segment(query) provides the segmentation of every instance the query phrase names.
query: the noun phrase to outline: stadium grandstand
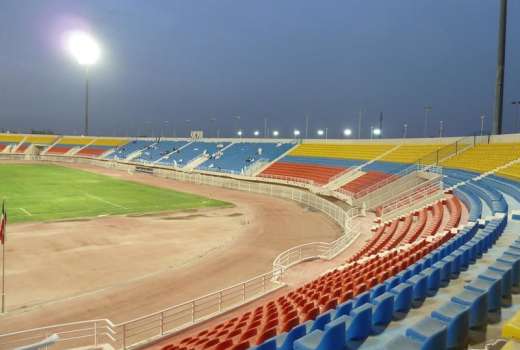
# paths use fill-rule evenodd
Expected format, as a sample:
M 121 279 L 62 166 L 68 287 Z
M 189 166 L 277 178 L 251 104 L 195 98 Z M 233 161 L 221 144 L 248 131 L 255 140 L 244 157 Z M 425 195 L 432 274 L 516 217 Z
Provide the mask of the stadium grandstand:
M 217 291 L 208 289 L 205 296 L 116 323 L 107 319 L 49 325 L 0 335 L 0 347 L 20 346 L 42 341 L 53 341 L 56 347 L 104 345 L 116 348 L 130 348 L 138 345 L 161 350 L 194 349 L 462 349 L 471 344 L 483 344 L 490 336 L 503 337 L 509 346 L 520 339 L 516 301 L 520 286 L 520 250 L 516 235 L 520 227 L 520 189 L 518 185 L 520 157 L 520 135 L 433 139 L 390 139 L 373 142 L 361 141 L 286 139 L 152 139 L 56 136 L 48 135 L 0 134 L 0 140 L 7 145 L 0 153 L 0 159 L 45 163 L 73 163 L 140 172 L 174 179 L 283 197 L 303 203 L 326 214 L 342 228 L 343 234 L 333 242 L 309 243 L 286 250 L 273 259 L 272 271 Z M 314 271 L 307 280 L 293 282 L 300 265 Z M 71 332 L 81 333 L 80 337 L 70 336 Z M 55 333 L 58 340 L 45 337 Z M 334 202 L 344 202 L 343 209 Z

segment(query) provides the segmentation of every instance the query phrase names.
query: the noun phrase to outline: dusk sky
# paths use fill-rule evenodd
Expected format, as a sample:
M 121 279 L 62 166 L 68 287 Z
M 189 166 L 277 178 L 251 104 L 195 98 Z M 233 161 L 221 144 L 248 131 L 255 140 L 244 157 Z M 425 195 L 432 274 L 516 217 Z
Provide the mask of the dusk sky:
M 343 129 L 350 126 L 356 134 L 359 109 L 364 109 L 363 136 L 368 137 L 370 125 L 376 125 L 380 112 L 384 112 L 384 136 L 401 137 L 404 122 L 409 124 L 408 136 L 422 136 L 425 104 L 432 104 L 429 134 L 437 136 L 440 120 L 444 121 L 445 133 L 450 136 L 471 134 L 480 130 L 480 114 L 486 115 L 486 129 L 490 128 L 494 102 L 499 0 L 263 0 L 1 0 L 0 8 L 0 129 L 22 131 L 47 129 L 59 133 L 80 133 L 83 127 L 85 73 L 64 48 L 64 34 L 72 30 L 87 30 L 98 39 L 102 47 L 102 58 L 91 70 L 91 134 L 120 135 L 144 133 L 187 135 L 188 129 L 202 129 L 212 137 L 218 127 L 223 135 L 234 134 L 239 126 L 249 135 L 255 129 L 263 130 L 264 118 L 268 118 L 270 128 L 288 137 L 294 128 L 304 130 L 305 114 L 310 116 L 312 137 L 318 128 L 328 128 L 330 137 L 340 137 Z M 510 101 L 520 100 L 520 1 L 509 1 L 504 118 L 505 132 L 513 132 L 516 112 Z M 238 126 L 232 116 L 241 116 Z

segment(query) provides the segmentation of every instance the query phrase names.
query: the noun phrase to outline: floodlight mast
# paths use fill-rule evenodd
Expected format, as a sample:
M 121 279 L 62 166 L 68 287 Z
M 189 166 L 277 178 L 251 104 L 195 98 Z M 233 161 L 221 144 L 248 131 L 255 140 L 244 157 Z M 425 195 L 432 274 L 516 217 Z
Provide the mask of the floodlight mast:
M 84 126 L 84 135 L 89 135 L 89 67 L 95 64 L 99 60 L 100 54 L 100 50 L 99 46 L 93 37 L 87 33 L 83 32 L 73 32 L 69 35 L 68 42 L 69 50 L 78 63 L 80 65 L 85 67 L 85 106 L 84 111 L 85 115 Z

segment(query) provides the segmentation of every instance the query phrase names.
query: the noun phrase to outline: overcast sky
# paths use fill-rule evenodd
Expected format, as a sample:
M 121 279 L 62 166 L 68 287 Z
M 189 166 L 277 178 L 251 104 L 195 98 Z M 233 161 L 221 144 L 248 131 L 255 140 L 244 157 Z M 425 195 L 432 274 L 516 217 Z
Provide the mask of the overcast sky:
M 346 126 L 356 130 L 359 109 L 364 109 L 363 136 L 368 136 L 370 125 L 376 125 L 380 112 L 384 112 L 384 135 L 391 137 L 401 136 L 404 122 L 408 124 L 408 136 L 422 136 L 425 105 L 432 104 L 429 134 L 438 135 L 439 121 L 443 119 L 447 135 L 466 135 L 480 130 L 480 114 L 486 114 L 486 129 L 490 127 L 494 98 L 499 0 L 255 0 L 1 0 L 0 8 L 0 128 L 15 130 L 48 129 L 58 133 L 79 133 L 83 126 L 84 72 L 64 49 L 63 36 L 68 30 L 87 29 L 101 41 L 103 53 L 100 62 L 91 69 L 91 132 L 101 135 L 153 132 L 169 134 L 186 135 L 188 128 L 203 129 L 212 137 L 217 127 L 229 135 L 239 126 L 248 134 L 257 128 L 263 130 L 264 118 L 268 118 L 270 128 L 288 136 L 295 127 L 304 131 L 305 115 L 310 115 L 312 135 L 319 128 L 328 128 L 330 137 L 338 137 Z M 504 115 L 506 132 L 513 132 L 516 115 L 510 101 L 520 100 L 520 1 L 509 1 L 509 12 Z M 232 117 L 237 115 L 241 117 L 238 126 Z

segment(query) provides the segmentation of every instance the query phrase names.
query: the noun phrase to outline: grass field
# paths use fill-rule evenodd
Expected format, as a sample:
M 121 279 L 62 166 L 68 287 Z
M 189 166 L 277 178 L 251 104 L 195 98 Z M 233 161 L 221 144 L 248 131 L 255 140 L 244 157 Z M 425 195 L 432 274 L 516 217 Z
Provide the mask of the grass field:
M 9 222 L 46 221 L 74 218 L 135 213 L 147 213 L 196 208 L 228 206 L 228 203 L 210 199 L 199 196 L 116 179 L 106 176 L 54 165 L 12 164 L 0 164 L 0 200 L 5 198 L 7 203 Z

